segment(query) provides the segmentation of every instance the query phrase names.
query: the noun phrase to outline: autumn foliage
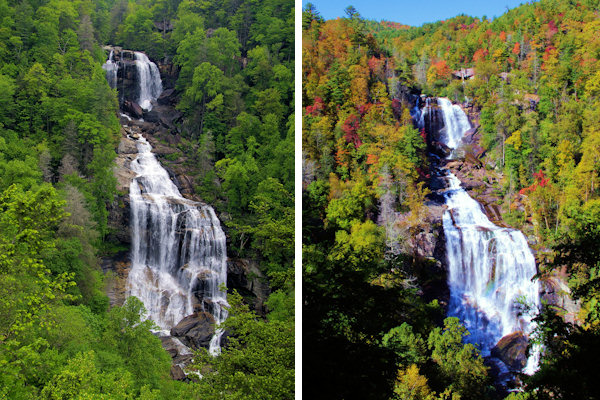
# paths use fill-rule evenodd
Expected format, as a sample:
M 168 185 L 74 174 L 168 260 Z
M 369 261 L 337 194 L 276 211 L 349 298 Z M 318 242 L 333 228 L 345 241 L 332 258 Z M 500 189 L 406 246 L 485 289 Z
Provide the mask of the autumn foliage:
M 319 115 L 323 109 L 324 106 L 323 101 L 320 97 L 315 97 L 314 102 L 312 106 L 307 106 L 305 107 L 306 113 L 310 115 L 315 116 Z
M 519 191 L 519 194 L 524 195 L 530 194 L 531 192 L 535 191 L 538 187 L 542 187 L 542 188 L 548 185 L 550 181 L 546 176 L 542 170 L 540 168 L 539 172 L 533 174 L 535 180 L 533 184 L 531 186 L 523 188 Z
M 351 114 L 343 123 L 341 128 L 344 133 L 344 137 L 348 143 L 353 143 L 355 147 L 359 147 L 363 144 L 357 133 L 360 123 L 359 117 L 353 114 Z

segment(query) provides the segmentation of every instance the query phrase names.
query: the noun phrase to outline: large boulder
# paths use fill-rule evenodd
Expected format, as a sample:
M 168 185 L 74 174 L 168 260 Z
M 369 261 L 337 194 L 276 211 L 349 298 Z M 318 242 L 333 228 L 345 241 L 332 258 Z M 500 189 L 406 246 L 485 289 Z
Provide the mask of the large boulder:
M 445 144 L 441 142 L 435 141 L 433 141 L 430 146 L 430 151 L 438 156 L 443 159 L 449 157 L 452 151 L 446 144 Z
M 186 346 L 196 348 L 204 347 L 208 348 L 211 339 L 215 331 L 215 319 L 209 312 L 195 312 L 182 320 L 174 327 L 170 331 L 171 335 L 179 338 Z
M 187 377 L 181 366 L 177 365 L 172 365 L 170 373 L 172 379 L 174 380 L 181 381 L 185 381 Z
M 140 105 L 135 102 L 127 100 L 123 103 L 123 110 L 128 113 L 133 117 L 137 119 L 140 119 L 144 117 L 144 113 L 143 110 Z
M 521 330 L 507 335 L 501 338 L 491 351 L 491 355 L 500 359 L 513 371 L 521 371 L 525 366 L 527 362 L 527 349 L 529 341 L 526 335 Z

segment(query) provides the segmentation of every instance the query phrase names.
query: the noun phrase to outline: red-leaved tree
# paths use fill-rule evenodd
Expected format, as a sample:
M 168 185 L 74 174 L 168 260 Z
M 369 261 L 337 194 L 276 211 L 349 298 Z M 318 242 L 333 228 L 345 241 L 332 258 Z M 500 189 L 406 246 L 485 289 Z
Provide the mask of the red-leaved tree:
M 353 143 L 357 149 L 359 147 L 363 144 L 357 133 L 360 123 L 359 117 L 353 114 L 352 114 L 342 123 L 342 130 L 344 133 L 344 137 L 348 143 Z

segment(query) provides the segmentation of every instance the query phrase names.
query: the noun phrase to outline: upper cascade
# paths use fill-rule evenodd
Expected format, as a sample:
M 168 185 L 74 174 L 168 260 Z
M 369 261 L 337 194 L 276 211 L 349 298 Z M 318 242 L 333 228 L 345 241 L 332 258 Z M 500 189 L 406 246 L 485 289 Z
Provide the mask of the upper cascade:
M 118 65 L 114 61 L 114 50 L 111 50 L 109 56 L 108 60 L 101 66 L 106 72 L 106 78 L 108 82 L 110 87 L 114 89 L 117 87 L 117 79 Z
M 148 111 L 152 109 L 152 105 L 151 103 L 159 97 L 163 90 L 162 83 L 159 70 L 155 63 L 149 60 L 146 54 L 139 52 L 135 52 L 135 63 L 138 71 L 139 93 L 138 103 L 144 110 Z
M 453 105 L 449 99 L 445 98 L 438 98 L 438 104 L 442 110 L 445 128 L 445 143 L 450 149 L 454 150 L 458 147 L 465 132 L 471 128 L 467 117 L 463 110 L 457 105 Z
M 535 308 L 540 305 L 539 286 L 538 280 L 531 280 L 537 272 L 534 256 L 528 246 L 525 236 L 518 230 L 499 227 L 489 220 L 479 203 L 470 197 L 460 185 L 459 179 L 450 173 L 448 177 L 449 187 L 445 194 L 447 208 L 443 216 L 443 225 L 446 238 L 446 249 L 449 273 L 448 280 L 451 295 L 449 307 L 449 315 L 459 317 L 471 334 L 466 340 L 478 344 L 484 356 L 490 355 L 490 351 L 503 336 L 519 331 L 527 335 L 533 328 L 530 314 L 520 312 L 518 303 L 523 302 Z M 439 99 L 438 103 L 442 109 L 445 126 L 445 143 L 452 151 L 458 147 L 465 132 L 471 127 L 464 111 L 458 106 L 454 105 L 447 99 Z M 537 351 L 530 357 L 524 371 L 532 374 L 537 367 Z
M 118 47 L 104 47 L 110 53 L 107 60 L 102 67 L 106 72 L 106 77 L 110 87 L 118 89 L 119 93 L 119 99 L 121 106 L 127 101 L 138 104 L 141 110 L 137 113 L 141 115 L 142 110 L 149 111 L 153 108 L 153 103 L 160 96 L 163 91 L 163 86 L 159 69 L 155 63 L 150 60 L 146 54 L 129 50 L 124 50 Z

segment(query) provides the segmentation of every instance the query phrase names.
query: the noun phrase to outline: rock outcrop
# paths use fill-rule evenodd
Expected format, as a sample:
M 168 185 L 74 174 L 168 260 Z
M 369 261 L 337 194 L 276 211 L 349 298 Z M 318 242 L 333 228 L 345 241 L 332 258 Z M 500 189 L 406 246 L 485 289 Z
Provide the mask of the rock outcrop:
M 566 281 L 566 272 L 564 268 L 561 270 L 554 270 L 548 275 L 540 277 L 540 282 L 542 289 L 542 300 L 556 309 L 566 322 L 573 323 L 579 323 L 578 315 L 580 310 L 580 303 L 572 299 L 570 295 L 570 290 Z
M 127 296 L 127 279 L 131 265 L 130 259 L 128 251 L 122 251 L 110 257 L 102 259 L 101 264 L 102 269 L 105 274 L 105 289 L 111 306 L 119 306 L 123 304 Z
M 227 265 L 227 286 L 230 291 L 234 289 L 244 297 L 249 303 L 253 305 L 254 311 L 263 316 L 266 312 L 264 303 L 270 293 L 270 289 L 267 283 L 266 278 L 260 270 L 257 263 L 253 260 L 237 259 L 229 259 Z
M 500 359 L 512 372 L 520 372 L 525 366 L 527 362 L 527 349 L 529 341 L 522 331 L 517 331 L 502 337 L 491 351 L 491 355 Z

